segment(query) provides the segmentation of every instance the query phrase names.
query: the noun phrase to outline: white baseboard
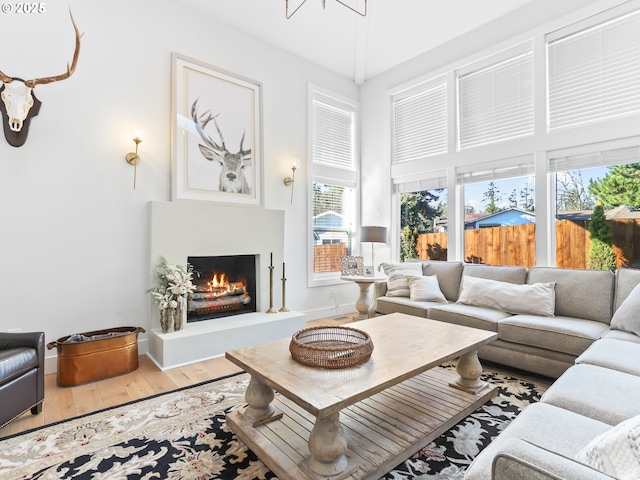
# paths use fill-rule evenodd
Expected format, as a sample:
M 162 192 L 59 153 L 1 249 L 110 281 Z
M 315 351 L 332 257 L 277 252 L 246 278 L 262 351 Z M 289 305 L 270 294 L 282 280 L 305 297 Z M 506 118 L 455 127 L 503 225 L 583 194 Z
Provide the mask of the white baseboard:
M 353 302 L 348 304 L 340 305 L 336 307 L 329 307 L 315 310 L 305 311 L 307 317 L 307 321 L 312 320 L 316 320 L 324 318 L 331 317 L 339 315 L 344 315 L 351 314 L 356 315 L 357 313 L 354 308 Z

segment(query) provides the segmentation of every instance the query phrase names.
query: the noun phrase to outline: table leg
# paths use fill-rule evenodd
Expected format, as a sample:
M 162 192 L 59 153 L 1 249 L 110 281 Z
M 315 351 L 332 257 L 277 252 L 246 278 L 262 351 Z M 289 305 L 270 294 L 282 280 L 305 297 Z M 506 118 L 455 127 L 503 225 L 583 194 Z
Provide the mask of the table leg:
M 368 311 L 371 304 L 371 298 L 369 293 L 371 282 L 357 282 L 360 289 L 360 293 L 355 305 L 356 309 L 359 312 L 355 320 L 363 320 L 368 318 Z
M 487 384 L 480 380 L 482 372 L 482 367 L 477 355 L 477 351 L 472 351 L 459 357 L 456 368 L 456 370 L 459 376 L 455 382 L 450 385 L 456 388 L 473 393 L 477 392 L 485 387 Z
M 345 454 L 347 450 L 347 439 L 339 420 L 339 412 L 322 418 L 317 418 L 309 438 L 309 449 L 311 453 L 309 460 L 309 466 L 313 472 L 325 476 L 329 476 L 339 474 L 347 468 L 348 461 Z
M 276 411 L 271 403 L 275 395 L 273 389 L 252 376 L 249 385 L 245 394 L 245 399 L 248 405 L 244 412 L 244 416 L 250 421 L 254 423 L 264 423 L 264 421 L 276 415 Z

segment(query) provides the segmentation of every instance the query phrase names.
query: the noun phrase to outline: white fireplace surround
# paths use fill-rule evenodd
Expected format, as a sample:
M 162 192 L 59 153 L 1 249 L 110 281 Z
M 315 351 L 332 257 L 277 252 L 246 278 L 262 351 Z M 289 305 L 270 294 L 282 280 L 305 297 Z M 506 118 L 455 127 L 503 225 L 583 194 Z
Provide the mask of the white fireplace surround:
M 282 295 L 280 278 L 284 254 L 284 211 L 250 207 L 240 207 L 187 202 L 153 202 L 149 203 L 150 241 L 149 270 L 153 269 L 162 256 L 171 264 L 186 264 L 188 256 L 206 256 L 256 254 L 256 312 L 219 318 L 186 324 L 183 331 L 163 334 L 160 329 L 158 305 L 152 302 L 148 335 L 150 357 L 162 370 L 223 355 L 225 351 L 289 336 L 305 326 L 305 315 L 297 312 L 265 313 L 269 307 L 269 264 L 273 253 L 274 273 L 274 308 L 280 308 L 279 301 Z

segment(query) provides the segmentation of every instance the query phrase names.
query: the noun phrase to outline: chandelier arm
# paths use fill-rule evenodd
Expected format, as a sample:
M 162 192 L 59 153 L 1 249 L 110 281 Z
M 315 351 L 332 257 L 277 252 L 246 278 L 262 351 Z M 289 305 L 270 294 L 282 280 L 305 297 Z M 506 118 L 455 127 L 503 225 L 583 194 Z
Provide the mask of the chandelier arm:
M 308 0 L 303 0 L 303 1 L 290 15 L 288 12 L 288 6 L 289 0 L 285 0 L 287 1 L 285 2 L 286 8 L 285 13 L 286 19 L 290 19 L 304 4 Z
M 367 15 L 367 0 L 364 0 L 364 13 L 362 13 L 349 5 L 340 0 L 335 0 L 339 3 L 356 13 L 363 17 Z

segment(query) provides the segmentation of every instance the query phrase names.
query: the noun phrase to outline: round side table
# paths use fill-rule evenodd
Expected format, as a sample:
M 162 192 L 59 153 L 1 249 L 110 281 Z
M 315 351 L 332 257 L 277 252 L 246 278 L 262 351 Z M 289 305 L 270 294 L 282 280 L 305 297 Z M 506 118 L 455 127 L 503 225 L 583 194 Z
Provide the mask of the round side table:
M 360 293 L 355 305 L 358 314 L 356 320 L 368 319 L 368 310 L 371 304 L 371 297 L 369 293 L 370 287 L 373 283 L 388 279 L 385 277 L 377 277 L 355 276 L 341 276 L 340 280 L 352 281 L 358 284 L 360 289 Z

